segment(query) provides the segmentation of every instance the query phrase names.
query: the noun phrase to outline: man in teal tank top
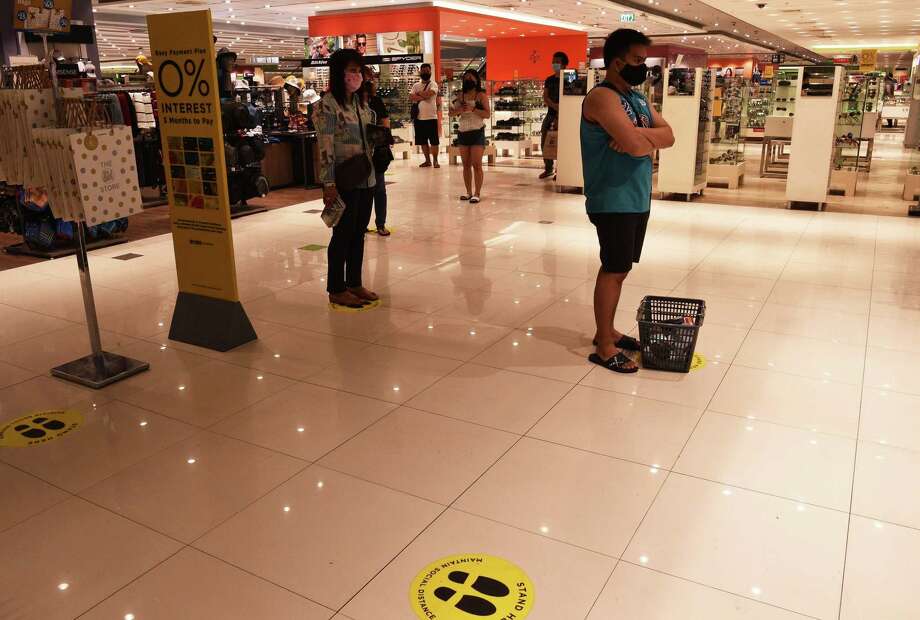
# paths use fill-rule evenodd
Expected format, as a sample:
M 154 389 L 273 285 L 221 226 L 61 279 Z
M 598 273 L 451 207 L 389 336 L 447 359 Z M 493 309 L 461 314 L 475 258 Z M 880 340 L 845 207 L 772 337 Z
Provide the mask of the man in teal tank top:
M 606 79 L 589 93 L 584 100 L 580 133 L 586 207 L 590 221 L 595 225 L 600 245 L 600 266 L 594 293 L 594 310 L 597 329 L 595 339 L 596 351 L 588 359 L 614 372 L 633 373 L 639 368 L 623 351 L 639 351 L 639 341 L 616 330 L 613 323 L 623 284 L 634 263 L 639 262 L 649 217 L 652 185 L 652 156 L 657 149 L 670 147 L 675 142 L 671 128 L 642 95 L 632 89 L 644 82 L 647 76 L 645 61 L 650 39 L 635 29 L 619 29 L 608 36 L 604 48 Z

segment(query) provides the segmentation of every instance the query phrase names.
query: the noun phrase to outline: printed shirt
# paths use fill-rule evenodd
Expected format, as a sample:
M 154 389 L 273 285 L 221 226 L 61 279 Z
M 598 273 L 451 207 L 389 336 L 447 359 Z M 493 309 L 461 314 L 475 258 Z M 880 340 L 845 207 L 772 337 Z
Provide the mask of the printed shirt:
M 317 133 L 319 152 L 319 181 L 324 184 L 335 182 L 335 167 L 355 155 L 368 152 L 362 125 L 376 124 L 376 115 L 368 106 L 357 106 L 358 96 L 353 97 L 352 105 L 342 108 L 331 93 L 325 93 L 319 102 L 314 105 L 314 123 Z M 372 169 L 367 181 L 358 187 L 367 188 L 375 186 L 375 173 Z
M 438 118 L 437 113 L 437 95 L 418 102 L 419 108 L 418 120 L 435 120 Z M 438 84 L 433 80 L 427 83 L 420 81 L 413 85 L 411 91 L 412 94 L 418 94 L 426 90 L 433 90 L 436 94 L 439 90 Z
M 652 182 L 652 160 L 650 156 L 637 157 L 611 149 L 608 144 L 611 138 L 601 126 L 586 119 L 582 116 L 580 134 L 587 213 L 643 213 L 650 210 Z M 605 82 L 600 84 L 598 88 L 609 88 L 618 94 L 619 102 L 635 127 L 652 127 L 652 116 L 650 107 L 645 97 L 640 93 L 632 91 L 624 95 Z

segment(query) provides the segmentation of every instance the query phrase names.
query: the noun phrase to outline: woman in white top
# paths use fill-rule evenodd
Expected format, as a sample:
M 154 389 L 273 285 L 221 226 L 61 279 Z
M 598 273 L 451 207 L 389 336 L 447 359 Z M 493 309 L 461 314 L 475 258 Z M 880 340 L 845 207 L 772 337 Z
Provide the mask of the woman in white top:
M 463 73 L 462 90 L 451 104 L 451 114 L 459 118 L 459 133 L 457 143 L 461 155 L 466 193 L 461 196 L 461 200 L 467 200 L 474 204 L 479 203 L 484 174 L 482 162 L 485 145 L 485 119 L 489 118 L 491 113 L 488 97 L 481 85 L 480 75 L 475 70 L 469 69 Z M 473 186 L 475 176 L 475 192 Z

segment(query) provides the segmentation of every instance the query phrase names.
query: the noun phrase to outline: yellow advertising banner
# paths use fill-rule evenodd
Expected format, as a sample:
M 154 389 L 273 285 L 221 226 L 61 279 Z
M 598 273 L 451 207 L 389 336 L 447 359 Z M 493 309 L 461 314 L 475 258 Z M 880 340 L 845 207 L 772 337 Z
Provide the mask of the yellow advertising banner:
M 16 0 L 13 16 L 13 27 L 17 30 L 26 30 L 38 32 L 57 32 L 68 33 L 71 28 L 72 0 Z
M 876 49 L 860 49 L 859 59 L 860 71 L 867 72 L 876 70 L 878 50 Z
M 764 69 L 763 78 L 773 78 L 774 74 L 775 68 L 773 64 L 765 64 Z
M 166 173 L 179 291 L 237 303 L 238 297 L 221 119 L 221 110 L 217 84 L 216 55 L 213 42 L 211 12 L 203 11 L 149 15 L 147 19 L 156 90 L 164 166 Z

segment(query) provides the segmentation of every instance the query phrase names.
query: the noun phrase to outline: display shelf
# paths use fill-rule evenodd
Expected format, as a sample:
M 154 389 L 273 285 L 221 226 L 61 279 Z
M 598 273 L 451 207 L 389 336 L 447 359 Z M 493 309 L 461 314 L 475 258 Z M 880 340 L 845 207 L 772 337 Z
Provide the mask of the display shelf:
M 744 125 L 744 111 L 749 89 L 742 77 L 726 78 L 719 77 L 713 93 L 712 134 L 709 147 L 709 163 L 707 175 L 707 184 L 727 184 L 730 189 L 735 189 L 741 184 L 744 174 L 744 144 L 742 138 L 742 129 Z
M 543 92 L 543 83 L 535 80 L 514 80 L 497 84 L 493 94 L 493 135 L 498 153 L 506 152 L 514 152 L 516 157 L 531 156 L 540 142 L 539 138 L 542 124 L 546 111 L 542 96 Z
M 868 93 L 867 83 L 861 76 L 857 77 L 850 75 L 842 89 L 837 108 L 837 116 L 835 132 L 834 155 L 830 189 L 843 191 L 846 196 L 855 195 L 858 172 L 864 170 L 869 171 L 874 142 L 875 126 L 878 119 L 878 112 L 866 112 Z
M 771 91 L 770 108 L 770 116 L 785 117 L 791 117 L 795 115 L 795 110 L 796 98 L 798 90 L 799 70 L 797 67 L 780 67 L 775 74 Z
M 675 145 L 671 148 L 661 151 L 657 182 L 657 190 L 664 193 L 683 194 L 689 198 L 692 194 L 702 193 L 707 182 L 714 89 L 713 80 L 713 71 L 708 69 L 670 68 L 666 75 L 665 94 L 663 102 L 663 115 L 669 122 L 675 132 Z

